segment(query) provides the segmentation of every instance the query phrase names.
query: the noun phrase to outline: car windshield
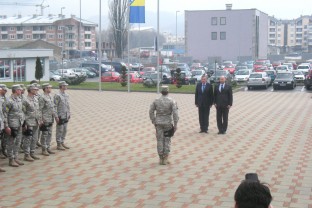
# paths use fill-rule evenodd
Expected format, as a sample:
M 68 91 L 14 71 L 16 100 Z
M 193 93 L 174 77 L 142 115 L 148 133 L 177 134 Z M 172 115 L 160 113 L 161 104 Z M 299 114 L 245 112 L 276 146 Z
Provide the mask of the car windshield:
M 277 74 L 277 78 L 280 79 L 284 79 L 287 78 L 285 79 L 290 78 L 293 76 L 291 73 L 279 73 L 281 74 Z
M 287 70 L 287 67 L 285 66 L 279 66 L 278 65 L 277 70 Z
M 292 72 L 296 75 L 302 75 L 304 74 L 300 71 L 294 71 Z
M 262 74 L 251 74 L 249 78 L 262 78 Z
M 298 69 L 308 69 L 310 67 L 306 65 L 301 65 L 303 66 L 298 66 Z
M 203 73 L 202 71 L 193 71 L 191 72 L 193 76 L 200 75 L 204 74 Z
M 241 70 L 237 72 L 237 75 L 249 75 L 249 71 L 245 70 Z
M 274 73 L 274 71 L 267 71 L 265 72 L 269 75 L 273 75 Z
M 255 65 L 264 65 L 266 63 L 264 62 L 255 62 Z

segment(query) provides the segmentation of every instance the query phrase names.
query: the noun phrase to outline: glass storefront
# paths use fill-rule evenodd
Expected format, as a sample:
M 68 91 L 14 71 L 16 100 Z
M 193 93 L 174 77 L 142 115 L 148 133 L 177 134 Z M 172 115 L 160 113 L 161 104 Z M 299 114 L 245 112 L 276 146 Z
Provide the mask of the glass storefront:
M 11 69 L 10 60 L 6 59 L 0 59 L 0 80 L 3 79 L 10 79 L 11 71 Z
M 14 59 L 12 60 L 13 64 L 13 81 L 16 82 L 20 82 L 25 81 L 26 65 L 26 59 Z

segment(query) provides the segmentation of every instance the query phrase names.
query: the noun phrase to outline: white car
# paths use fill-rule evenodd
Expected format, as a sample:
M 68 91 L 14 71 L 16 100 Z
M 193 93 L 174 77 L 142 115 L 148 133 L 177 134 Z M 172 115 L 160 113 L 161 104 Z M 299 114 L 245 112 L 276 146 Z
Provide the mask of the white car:
M 71 78 L 79 76 L 77 75 L 76 75 L 74 71 L 71 69 L 59 69 L 58 71 L 61 77 L 66 77 Z
M 289 72 L 290 70 L 288 67 L 288 65 L 281 65 L 276 67 L 276 72 L 278 73 L 285 72 Z
M 192 76 L 192 77 L 196 79 L 196 81 L 201 81 L 201 78 L 204 74 L 205 76 L 205 71 L 203 70 L 193 70 L 192 72 L 191 70 Z
M 294 70 L 292 72 L 294 75 L 297 82 L 304 82 L 305 78 L 305 76 L 303 72 L 302 71 Z
M 234 79 L 234 81 L 235 81 L 239 83 L 243 82 L 247 82 L 248 79 L 251 73 L 251 70 L 245 69 L 244 70 L 240 70 L 236 72 Z
M 251 73 L 247 81 L 247 86 L 249 91 L 251 88 L 258 87 L 265 87 L 265 89 L 267 89 L 271 82 L 271 79 L 266 72 L 255 72 Z
M 50 71 L 49 76 L 50 74 L 50 81 L 60 81 L 61 80 L 61 76 L 57 73 L 59 72 L 56 72 Z
M 81 76 L 87 76 L 86 72 L 82 69 L 84 68 L 74 68 L 72 69 L 76 75 Z
M 311 69 L 311 65 L 308 63 L 302 63 L 304 64 L 300 64 L 297 68 L 298 71 L 301 71 L 305 74 L 307 74 L 310 69 Z
M 283 65 L 287 65 L 290 70 L 293 70 L 293 64 L 291 63 L 283 63 Z

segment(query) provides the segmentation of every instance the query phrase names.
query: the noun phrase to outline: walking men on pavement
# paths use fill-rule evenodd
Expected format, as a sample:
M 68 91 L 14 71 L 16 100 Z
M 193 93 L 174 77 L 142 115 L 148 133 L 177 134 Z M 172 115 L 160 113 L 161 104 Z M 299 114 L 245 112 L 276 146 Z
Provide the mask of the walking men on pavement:
M 18 85 L 13 85 L 12 88 L 12 94 L 10 98 L 6 100 L 6 101 L 3 105 L 4 122 L 4 126 L 5 132 L 8 136 L 7 141 L 7 152 L 9 159 L 9 165 L 13 167 L 17 167 L 20 165 L 25 165 L 19 160 L 18 156 L 21 137 L 22 131 L 22 125 L 24 122 L 23 117 L 22 102 L 20 98 L 22 88 Z
M 169 164 L 168 157 L 169 157 L 171 142 L 171 138 L 177 129 L 178 120 L 179 120 L 177 103 L 172 98 L 168 97 L 169 90 L 168 86 L 162 86 L 161 92 L 162 96 L 154 101 L 151 105 L 149 111 L 150 120 L 154 125 L 156 129 L 157 145 L 157 149 L 160 160 L 159 164 L 164 165 Z
M 41 123 L 41 118 L 39 109 L 39 105 L 38 101 L 35 97 L 38 89 L 38 87 L 34 85 L 28 85 L 27 88 L 28 93 L 27 97 L 23 100 L 23 111 L 25 115 L 25 125 L 23 126 L 24 130 L 23 135 L 24 133 L 24 141 L 23 145 L 24 153 L 24 160 L 27 161 L 32 162 L 35 160 L 39 160 L 40 158 L 35 155 L 36 144 L 38 139 L 38 136 L 39 126 Z
M 225 83 L 226 79 L 224 76 L 221 76 L 219 85 L 216 85 L 214 91 L 214 102 L 217 112 L 216 111 L 217 122 L 217 126 L 219 131 L 218 134 L 225 134 L 227 130 L 228 124 L 228 117 L 229 111 L 233 103 L 233 97 L 232 88 L 230 84 Z
M 66 92 L 68 84 L 64 81 L 60 81 L 62 82 L 59 82 L 59 92 L 55 94 L 54 98 L 54 102 L 58 119 L 58 121 L 56 127 L 56 134 L 57 150 L 62 150 L 69 149 L 69 147 L 64 143 L 66 138 L 67 128 L 68 122 L 71 116 L 70 111 L 69 99 L 69 95 Z
M 199 120 L 200 128 L 200 132 L 198 133 L 208 133 L 209 121 L 210 108 L 212 107 L 214 101 L 213 92 L 213 88 L 211 84 L 207 83 L 207 78 L 204 74 L 201 79 L 201 83 L 198 83 L 196 87 L 195 94 L 195 104 L 198 109 Z
M 45 83 L 41 85 L 44 93 L 40 96 L 39 101 L 39 105 L 42 123 L 42 125 L 40 128 L 41 132 L 42 130 L 41 136 L 41 140 L 40 142 L 42 146 L 42 155 L 47 156 L 51 154 L 55 154 L 56 153 L 51 150 L 51 146 L 52 128 L 54 120 L 54 118 L 58 124 L 60 122 L 59 121 L 55 108 L 52 96 L 50 95 L 52 87 L 49 83 Z

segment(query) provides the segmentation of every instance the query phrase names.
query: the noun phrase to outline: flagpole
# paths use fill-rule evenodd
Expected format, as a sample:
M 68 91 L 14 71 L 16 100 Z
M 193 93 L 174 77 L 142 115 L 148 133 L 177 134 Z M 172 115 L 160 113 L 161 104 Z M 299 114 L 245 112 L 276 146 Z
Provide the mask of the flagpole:
M 99 52 L 98 52 L 99 68 L 99 91 L 102 91 L 101 80 L 101 74 L 103 73 L 101 73 L 102 51 L 102 47 L 101 43 L 102 45 L 101 30 L 101 0 L 99 0 L 99 39 L 98 48 Z
M 157 93 L 158 95 L 160 91 L 159 88 L 159 57 L 160 59 L 159 50 L 159 0 L 157 0 L 157 40 L 156 44 L 157 52 Z
M 127 56 L 128 54 L 128 84 L 127 82 L 128 88 L 128 93 L 130 93 L 130 42 L 129 44 L 130 40 L 130 1 L 128 1 L 128 6 L 127 10 L 128 8 L 127 15 L 127 32 L 128 30 L 127 36 L 128 52 Z

